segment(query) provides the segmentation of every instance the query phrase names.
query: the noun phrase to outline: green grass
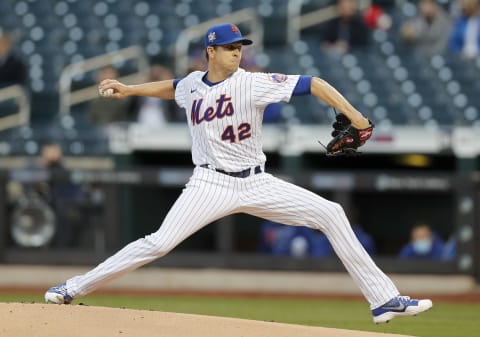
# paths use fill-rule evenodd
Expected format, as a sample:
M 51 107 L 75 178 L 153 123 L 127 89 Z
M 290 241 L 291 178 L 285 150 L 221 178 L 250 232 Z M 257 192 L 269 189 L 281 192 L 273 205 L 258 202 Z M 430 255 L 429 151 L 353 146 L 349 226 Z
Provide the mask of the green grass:
M 395 333 L 411 335 L 422 337 L 469 337 L 480 336 L 480 304 L 474 303 L 463 303 L 435 302 L 432 310 L 417 317 L 396 319 L 387 324 L 375 325 L 372 321 L 368 305 L 362 301 L 305 299 L 239 298 L 192 296 L 154 296 L 100 295 L 89 295 L 77 301 L 88 305 L 130 308 L 233 317 L 298 324 L 389 333 Z M 10 294 L 0 294 L 0 302 L 43 302 L 42 294 L 31 295 L 18 293 Z

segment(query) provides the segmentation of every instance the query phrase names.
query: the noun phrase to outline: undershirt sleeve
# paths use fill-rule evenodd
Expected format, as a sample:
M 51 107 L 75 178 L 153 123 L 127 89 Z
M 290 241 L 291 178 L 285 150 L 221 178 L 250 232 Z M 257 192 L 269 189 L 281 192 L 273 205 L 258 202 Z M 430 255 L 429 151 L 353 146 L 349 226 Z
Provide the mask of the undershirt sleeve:
M 311 94 L 311 84 L 312 76 L 302 75 L 301 75 L 293 91 L 292 96 L 302 96 Z
M 174 89 L 176 89 L 177 85 L 181 79 L 182 78 L 176 78 L 178 79 L 174 79 L 173 84 Z

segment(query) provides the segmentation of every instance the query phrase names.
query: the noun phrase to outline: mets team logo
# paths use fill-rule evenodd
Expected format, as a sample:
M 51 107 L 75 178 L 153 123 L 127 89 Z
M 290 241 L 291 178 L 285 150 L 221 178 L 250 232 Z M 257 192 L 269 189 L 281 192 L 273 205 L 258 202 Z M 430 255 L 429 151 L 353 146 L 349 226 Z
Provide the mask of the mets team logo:
M 284 74 L 276 73 L 271 73 L 269 77 L 270 79 L 271 80 L 276 83 L 281 83 L 287 80 L 288 78 L 288 76 Z
M 192 105 L 191 112 L 191 120 L 193 125 L 200 125 L 203 121 L 207 122 L 211 122 L 215 119 L 221 119 L 227 116 L 232 116 L 234 113 L 234 108 L 232 100 L 232 97 L 228 97 L 226 94 L 222 94 L 216 101 L 216 106 L 209 106 L 204 109 L 201 108 L 203 101 L 203 97 L 202 99 L 194 100 Z
M 234 34 L 238 34 L 239 32 L 239 30 L 237 26 L 235 25 L 231 25 L 231 29 Z
M 208 34 L 208 41 L 211 42 L 215 41 L 216 39 L 216 33 L 214 32 L 212 32 Z

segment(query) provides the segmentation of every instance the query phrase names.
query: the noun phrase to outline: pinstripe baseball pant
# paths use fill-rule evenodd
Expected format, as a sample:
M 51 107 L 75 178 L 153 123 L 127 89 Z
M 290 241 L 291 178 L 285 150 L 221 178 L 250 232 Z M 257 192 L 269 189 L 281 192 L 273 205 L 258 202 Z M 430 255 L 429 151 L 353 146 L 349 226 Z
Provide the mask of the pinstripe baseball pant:
M 370 304 L 372 309 L 378 307 L 399 294 L 394 284 L 376 265 L 357 239 L 341 206 L 305 189 L 277 178 L 267 173 L 254 174 L 246 178 L 237 178 L 202 167 L 196 167 L 193 174 L 185 188 L 168 213 L 160 227 L 156 232 L 129 244 L 86 274 L 73 277 L 67 281 L 67 290 L 73 297 L 85 295 L 97 289 L 109 281 L 165 255 L 188 237 L 208 224 L 225 216 L 236 213 L 246 213 L 280 223 L 297 226 L 306 226 L 324 232 L 341 261 Z

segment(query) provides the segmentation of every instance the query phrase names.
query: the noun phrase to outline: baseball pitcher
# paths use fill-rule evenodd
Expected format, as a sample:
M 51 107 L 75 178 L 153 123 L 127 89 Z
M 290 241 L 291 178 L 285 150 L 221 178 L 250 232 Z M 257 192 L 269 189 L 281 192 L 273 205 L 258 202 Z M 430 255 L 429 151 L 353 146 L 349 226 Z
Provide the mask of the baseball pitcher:
M 357 239 L 341 206 L 305 189 L 275 177 L 265 171 L 266 157 L 262 150 L 262 120 L 265 107 L 269 104 L 282 101 L 288 102 L 292 96 L 313 95 L 341 112 L 334 125 L 333 140 L 326 146 L 328 155 L 348 155 L 353 153 L 371 137 L 374 125 L 358 111 L 335 89 L 325 81 L 317 77 L 271 73 L 251 73 L 239 68 L 244 46 L 252 44 L 251 40 L 244 38 L 237 26 L 227 23 L 210 27 L 205 36 L 205 48 L 208 65 L 207 72 L 195 71 L 182 78 L 134 85 L 126 85 L 110 78 L 99 83 L 100 94 L 120 100 L 133 95 L 154 97 L 167 100 L 175 99 L 178 105 L 185 109 L 192 141 L 192 159 L 195 169 L 185 188 L 170 210 L 157 231 L 128 245 L 87 273 L 70 278 L 65 282 L 48 290 L 45 295 L 46 302 L 68 304 L 74 299 L 92 292 L 108 282 L 167 254 L 185 239 L 211 222 L 228 215 L 241 212 L 292 226 L 305 226 L 324 232 L 336 253 L 370 305 L 375 323 L 386 322 L 396 317 L 415 315 L 431 308 L 433 303 L 427 299 L 419 300 L 400 295 L 395 285 L 376 265 Z M 208 201 L 208 207 L 191 207 L 200 201 Z

